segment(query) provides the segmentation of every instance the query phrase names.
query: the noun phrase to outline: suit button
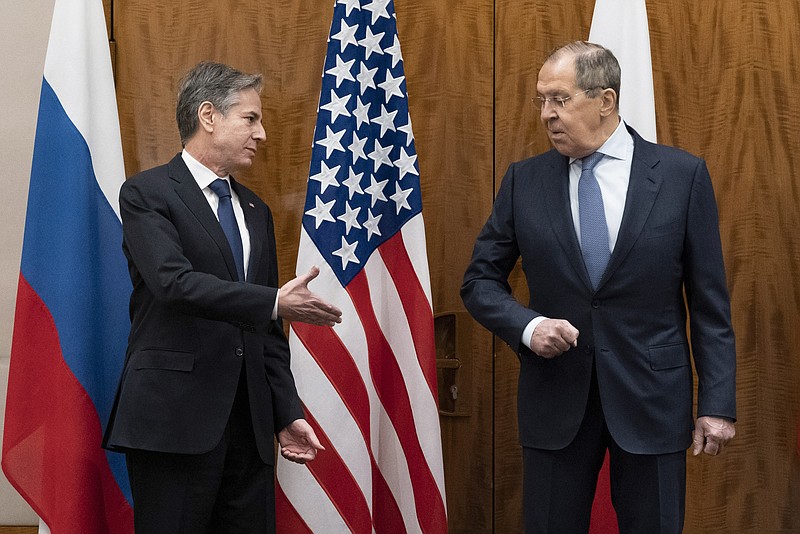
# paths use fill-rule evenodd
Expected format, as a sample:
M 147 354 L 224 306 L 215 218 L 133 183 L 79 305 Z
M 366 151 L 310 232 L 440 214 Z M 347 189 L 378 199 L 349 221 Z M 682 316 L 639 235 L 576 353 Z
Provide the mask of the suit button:
M 596 299 L 591 302 L 591 304 L 592 308 L 596 309 L 600 307 L 600 300 Z
M 585 345 L 584 348 L 584 353 L 588 355 L 592 354 L 593 350 L 592 346 L 588 345 Z
M 236 357 L 242 357 L 244 353 L 244 351 L 242 347 L 238 347 L 235 349 L 235 353 Z

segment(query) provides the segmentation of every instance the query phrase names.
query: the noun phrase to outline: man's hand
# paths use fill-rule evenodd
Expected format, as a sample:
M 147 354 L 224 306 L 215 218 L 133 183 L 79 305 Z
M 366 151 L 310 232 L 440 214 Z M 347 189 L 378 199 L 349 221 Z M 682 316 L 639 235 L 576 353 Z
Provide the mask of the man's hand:
M 692 450 L 694 457 L 702 452 L 714 456 L 720 453 L 722 449 L 735 435 L 735 428 L 733 423 L 725 419 L 721 418 L 706 416 L 697 418 L 693 435 L 693 446 Z
M 278 439 L 281 449 L 281 455 L 288 460 L 296 463 L 303 464 L 316 458 L 317 450 L 324 450 L 324 448 L 317 438 L 311 426 L 303 419 L 297 419 L 288 425 L 278 433 Z
M 573 347 L 577 347 L 577 342 L 579 331 L 567 321 L 562 319 L 545 319 L 538 324 L 535 329 L 531 339 L 531 348 L 533 352 L 545 358 L 552 358 L 559 355 Z
M 315 266 L 309 272 L 290 281 L 281 287 L 278 304 L 278 316 L 289 321 L 295 321 L 318 325 L 331 326 L 341 322 L 342 312 L 336 307 L 324 301 L 308 289 L 308 283 L 319 275 L 319 268 Z

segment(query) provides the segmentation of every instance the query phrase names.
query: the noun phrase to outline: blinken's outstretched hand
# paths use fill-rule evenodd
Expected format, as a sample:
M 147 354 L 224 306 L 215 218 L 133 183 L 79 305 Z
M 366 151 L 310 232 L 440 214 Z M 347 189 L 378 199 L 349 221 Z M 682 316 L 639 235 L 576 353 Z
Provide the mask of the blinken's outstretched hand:
M 308 289 L 308 283 L 318 276 L 320 272 L 319 268 L 315 266 L 306 273 L 288 282 L 281 287 L 278 305 L 278 315 L 284 319 L 316 325 L 331 326 L 341 322 L 342 311 L 335 306 L 326 302 Z

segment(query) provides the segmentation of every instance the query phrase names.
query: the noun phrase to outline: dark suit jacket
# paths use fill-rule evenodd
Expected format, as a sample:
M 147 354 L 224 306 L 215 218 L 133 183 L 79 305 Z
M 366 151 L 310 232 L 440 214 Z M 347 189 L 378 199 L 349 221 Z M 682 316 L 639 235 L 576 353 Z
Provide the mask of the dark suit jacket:
M 274 463 L 273 440 L 274 433 L 303 415 L 291 372 L 288 344 L 280 322 L 270 320 L 277 293 L 278 281 L 273 221 L 269 208 L 251 191 L 232 180 L 232 186 L 239 197 L 250 235 L 251 251 L 246 283 L 238 282 L 232 253 L 221 227 L 202 192 L 179 154 L 167 164 L 143 172 L 126 181 L 120 192 L 124 244 L 134 290 L 130 302 L 131 330 L 124 369 L 103 445 L 113 450 L 138 449 L 161 452 L 194 454 L 207 452 L 217 445 L 228 420 L 242 364 L 246 365 L 247 386 L 258 450 L 264 462 Z
M 680 150 L 647 142 L 629 127 L 634 139 L 634 152 L 626 203 L 616 245 L 598 290 L 592 290 L 573 225 L 568 194 L 568 159 L 554 150 L 511 165 L 500 188 L 491 215 L 477 239 L 461 292 L 466 308 L 482 324 L 517 351 L 521 361 L 518 402 L 519 429 L 522 446 L 555 450 L 566 447 L 577 433 L 586 407 L 593 359 L 608 428 L 617 443 L 630 453 L 657 454 L 681 451 L 691 444 L 693 396 L 691 353 L 699 376 L 697 414 L 735 418 L 735 348 L 718 226 L 717 208 L 710 178 L 704 161 Z M 528 322 L 538 316 L 569 320 L 580 332 L 577 347 L 551 360 L 537 356 L 521 344 L 521 335 Z M 519 304 L 510 293 L 507 277 L 520 256 L 531 297 L 528 307 Z M 687 333 L 687 307 L 690 315 L 691 345 Z

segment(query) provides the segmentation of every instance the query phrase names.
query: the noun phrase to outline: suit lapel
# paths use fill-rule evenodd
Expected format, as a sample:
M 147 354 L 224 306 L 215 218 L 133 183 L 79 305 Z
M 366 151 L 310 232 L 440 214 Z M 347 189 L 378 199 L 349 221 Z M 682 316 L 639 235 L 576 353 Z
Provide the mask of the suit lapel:
M 572 214 L 569 195 L 569 159 L 552 150 L 554 156 L 548 164 L 552 170 L 550 174 L 558 178 L 551 180 L 543 180 L 543 185 L 546 197 L 545 201 L 548 211 L 548 218 L 558 241 L 564 250 L 569 261 L 576 273 L 590 291 L 592 287 L 584 262 L 582 254 L 575 230 Z
M 619 267 L 637 240 L 651 211 L 660 188 L 662 181 L 662 177 L 654 171 L 654 167 L 658 164 L 659 160 L 652 150 L 652 145 L 644 140 L 632 129 L 628 128 L 634 139 L 634 151 L 626 200 L 617 241 L 604 274 L 599 285 L 600 288 L 614 273 Z
M 205 196 L 179 154 L 169 162 L 169 174 L 174 183 L 175 191 L 189 209 L 195 216 L 200 224 L 213 239 L 223 257 L 229 272 L 230 280 L 237 280 L 238 276 L 232 253 L 227 239 Z

